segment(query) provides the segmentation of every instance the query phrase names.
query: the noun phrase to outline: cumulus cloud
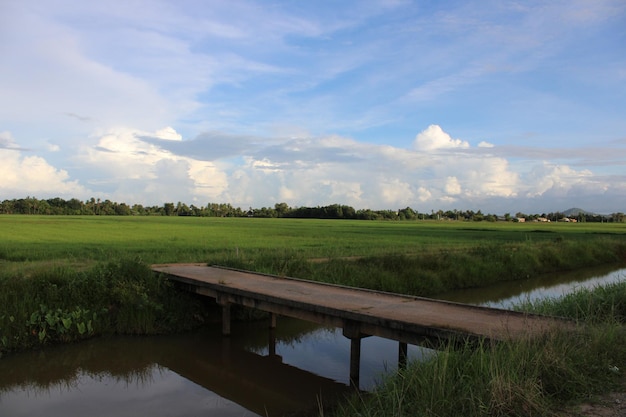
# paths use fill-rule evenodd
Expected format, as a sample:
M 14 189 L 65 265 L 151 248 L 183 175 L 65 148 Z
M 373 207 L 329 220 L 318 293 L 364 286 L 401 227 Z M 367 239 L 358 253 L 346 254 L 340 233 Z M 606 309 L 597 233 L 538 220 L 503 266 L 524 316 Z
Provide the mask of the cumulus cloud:
M 442 153 L 437 150 L 453 145 L 465 150 L 467 142 L 451 138 L 438 127 L 422 132 L 424 137 L 436 138 L 424 149 L 407 150 L 384 145 L 367 144 L 336 136 L 296 139 L 249 149 L 245 165 L 239 167 L 228 184 L 240 184 L 247 189 L 246 195 L 274 203 L 281 199 L 295 205 L 343 203 L 359 207 L 381 208 L 413 206 L 451 204 L 459 198 L 469 199 L 484 196 L 516 196 L 519 178 L 504 159 L 487 154 L 465 153 Z
M 461 193 L 461 186 L 457 178 L 455 177 L 448 177 L 446 181 L 445 187 L 444 189 L 447 194 L 452 195 L 457 195 Z
M 192 139 L 186 140 L 181 140 L 182 136 L 177 133 L 174 136 L 170 131 L 169 138 L 175 138 L 175 140 L 163 140 L 167 138 L 156 136 L 160 133 L 158 132 L 150 136 L 142 135 L 139 139 L 175 154 L 203 160 L 215 160 L 249 154 L 255 149 L 257 139 L 250 136 L 227 134 L 220 132 L 204 132 Z
M 176 154 L 156 143 L 141 139 L 147 137 L 161 137 L 164 143 L 178 140 L 179 135 L 171 128 L 166 128 L 153 133 L 127 128 L 117 128 L 99 134 L 94 137 L 94 143 L 84 146 L 78 158 L 85 167 L 94 171 L 107 182 L 113 193 L 130 194 L 125 185 L 130 180 L 137 189 L 131 201 L 147 202 L 156 200 L 169 201 L 177 196 L 182 200 L 198 200 L 222 198 L 227 186 L 227 178 L 221 169 L 212 162 Z
M 71 179 L 67 171 L 62 169 L 58 169 L 48 163 L 44 158 L 34 155 L 26 155 L 14 140 L 9 132 L 1 132 L 0 137 L 0 194 L 7 196 L 19 196 L 34 195 L 41 197 L 65 196 L 70 197 L 84 197 L 88 191 L 76 180 Z
M 414 142 L 414 148 L 421 151 L 429 151 L 441 149 L 463 148 L 469 148 L 469 142 L 458 139 L 453 139 L 448 133 L 444 132 L 439 125 L 430 125 L 428 128 L 417 135 Z
M 218 144 L 223 135 L 216 133 L 202 135 L 187 141 L 171 126 L 151 132 L 130 128 L 117 128 L 95 133 L 86 140 L 73 158 L 72 173 L 55 168 L 39 155 L 26 156 L 8 132 L 0 134 L 4 147 L 0 147 L 2 190 L 20 190 L 20 194 L 40 195 L 51 190 L 60 195 L 89 198 L 90 191 L 71 178 L 85 178 L 95 195 L 129 203 L 158 204 L 174 200 L 203 205 L 209 202 L 226 202 L 243 207 L 271 206 L 281 201 L 293 206 L 347 204 L 356 208 L 395 209 L 409 206 L 422 211 L 435 209 L 470 208 L 502 207 L 503 213 L 544 197 L 565 198 L 573 194 L 590 196 L 601 193 L 615 193 L 622 178 L 600 178 L 588 170 L 577 170 L 568 165 L 545 162 L 511 164 L 509 160 L 481 147 L 465 152 L 443 152 L 442 149 L 468 149 L 467 141 L 452 138 L 435 124 L 417 135 L 419 144 L 413 150 L 361 142 L 335 135 L 289 139 L 242 136 L 230 151 L 201 152 L 202 145 Z
M 157 130 L 155 133 L 155 137 L 161 139 L 166 140 L 181 141 L 182 139 L 182 135 L 181 135 L 173 128 L 168 126 L 162 129 Z
M 605 192 L 609 185 L 599 183 L 594 179 L 591 171 L 587 170 L 582 170 L 578 171 L 566 165 L 556 165 L 544 162 L 533 167 L 533 169 L 525 175 L 526 182 L 525 186 L 526 190 L 526 196 L 531 197 L 535 197 L 549 193 L 552 195 L 565 195 L 571 190 L 576 188 L 580 190 L 585 188 L 596 193 Z

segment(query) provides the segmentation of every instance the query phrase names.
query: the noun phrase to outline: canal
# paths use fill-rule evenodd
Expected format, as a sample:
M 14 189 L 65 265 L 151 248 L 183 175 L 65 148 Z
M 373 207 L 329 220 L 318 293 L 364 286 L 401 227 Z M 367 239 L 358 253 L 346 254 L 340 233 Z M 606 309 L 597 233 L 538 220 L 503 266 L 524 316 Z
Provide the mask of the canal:
M 209 327 L 190 334 L 147 337 L 122 337 L 100 338 L 80 343 L 9 355 L 0 360 L 0 416 L 127 416 L 145 415 L 156 416 L 283 416 L 317 409 L 320 403 L 329 403 L 349 392 L 349 370 L 350 342 L 339 329 L 323 327 L 293 319 L 279 318 L 274 334 L 270 334 L 266 322 L 233 323 L 232 335 L 226 339 L 221 336 L 221 326 Z M 490 287 L 439 295 L 441 299 L 506 308 L 521 301 L 560 296 L 576 288 L 623 280 L 626 275 L 626 268 L 605 267 L 495 285 Z M 361 389 L 371 390 L 384 375 L 395 370 L 398 356 L 397 342 L 370 336 L 362 340 L 361 363 Z M 435 352 L 416 346 L 409 346 L 409 360 L 418 360 Z

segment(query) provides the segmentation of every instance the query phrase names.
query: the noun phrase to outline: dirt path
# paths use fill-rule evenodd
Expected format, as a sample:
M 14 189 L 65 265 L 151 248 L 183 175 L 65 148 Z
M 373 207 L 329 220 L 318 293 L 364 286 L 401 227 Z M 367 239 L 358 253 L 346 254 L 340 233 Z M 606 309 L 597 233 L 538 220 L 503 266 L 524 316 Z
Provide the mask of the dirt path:
M 573 407 L 557 415 L 560 417 L 626 417 L 626 377 L 622 385 L 623 389 L 619 391 L 600 396 L 597 400 Z

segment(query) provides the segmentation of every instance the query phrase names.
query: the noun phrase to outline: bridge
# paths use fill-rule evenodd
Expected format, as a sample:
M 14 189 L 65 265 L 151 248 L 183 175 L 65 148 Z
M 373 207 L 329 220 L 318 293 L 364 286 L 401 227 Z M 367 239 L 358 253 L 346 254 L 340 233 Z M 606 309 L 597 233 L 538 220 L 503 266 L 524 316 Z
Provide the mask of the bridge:
M 270 327 L 276 327 L 276 315 L 287 316 L 343 329 L 343 335 L 351 340 L 350 378 L 351 384 L 359 388 L 360 342 L 363 337 L 378 336 L 399 341 L 398 359 L 401 366 L 406 362 L 407 344 L 421 345 L 438 343 L 446 340 L 501 341 L 537 335 L 557 326 L 561 327 L 571 323 L 562 319 L 499 309 L 335 285 L 199 264 L 160 264 L 151 266 L 154 272 L 162 274 L 192 292 L 214 298 L 222 308 L 222 332 L 226 335 L 230 334 L 230 306 L 234 304 L 261 310 L 270 313 Z

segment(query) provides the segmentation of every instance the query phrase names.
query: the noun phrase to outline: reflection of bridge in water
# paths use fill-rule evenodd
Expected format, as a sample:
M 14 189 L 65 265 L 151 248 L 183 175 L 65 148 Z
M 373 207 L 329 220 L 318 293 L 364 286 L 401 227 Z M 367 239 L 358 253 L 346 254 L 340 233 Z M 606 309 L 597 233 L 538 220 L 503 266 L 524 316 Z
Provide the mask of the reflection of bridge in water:
M 257 414 L 275 416 L 293 414 L 308 410 L 316 410 L 320 403 L 328 405 L 351 390 L 348 386 L 297 368 L 282 362 L 280 356 L 272 355 L 263 356 L 245 350 L 237 339 L 222 338 L 217 331 L 210 334 L 196 334 L 152 337 L 116 337 L 109 339 L 94 339 L 80 343 L 37 352 L 26 352 L 9 356 L 0 360 L 0 396 L 18 387 L 31 387 L 49 397 L 51 386 L 80 389 L 74 379 L 82 372 L 97 375 L 109 375 L 118 380 L 125 380 L 129 383 L 150 385 L 154 365 L 165 368 L 198 385 Z M 281 334 L 281 338 L 297 338 L 300 334 Z M 80 401 L 90 401 L 87 397 Z
M 230 335 L 230 305 L 235 304 L 270 312 L 271 328 L 275 328 L 275 316 L 282 315 L 341 328 L 344 335 L 351 340 L 350 379 L 352 385 L 359 387 L 360 351 L 361 338 L 373 335 L 399 341 L 398 360 L 401 366 L 407 358 L 407 344 L 424 344 L 425 340 L 436 342 L 443 340 L 468 339 L 504 340 L 538 334 L 556 326 L 563 326 L 566 322 L 559 319 L 504 310 L 366 290 L 302 280 L 208 266 L 201 264 L 152 265 L 154 272 L 166 274 L 169 279 L 176 281 L 190 291 L 214 298 L 222 307 L 223 334 Z
M 212 346 L 214 350 L 192 345 L 176 347 L 186 350 L 189 354 L 162 358 L 159 363 L 187 379 L 210 390 L 223 397 L 233 401 L 258 414 L 271 416 L 291 414 L 305 410 L 316 410 L 317 405 L 332 403 L 351 390 L 348 386 L 283 363 L 280 356 L 273 354 L 264 356 L 241 350 L 232 350 L 228 338 L 223 338 L 221 346 Z

